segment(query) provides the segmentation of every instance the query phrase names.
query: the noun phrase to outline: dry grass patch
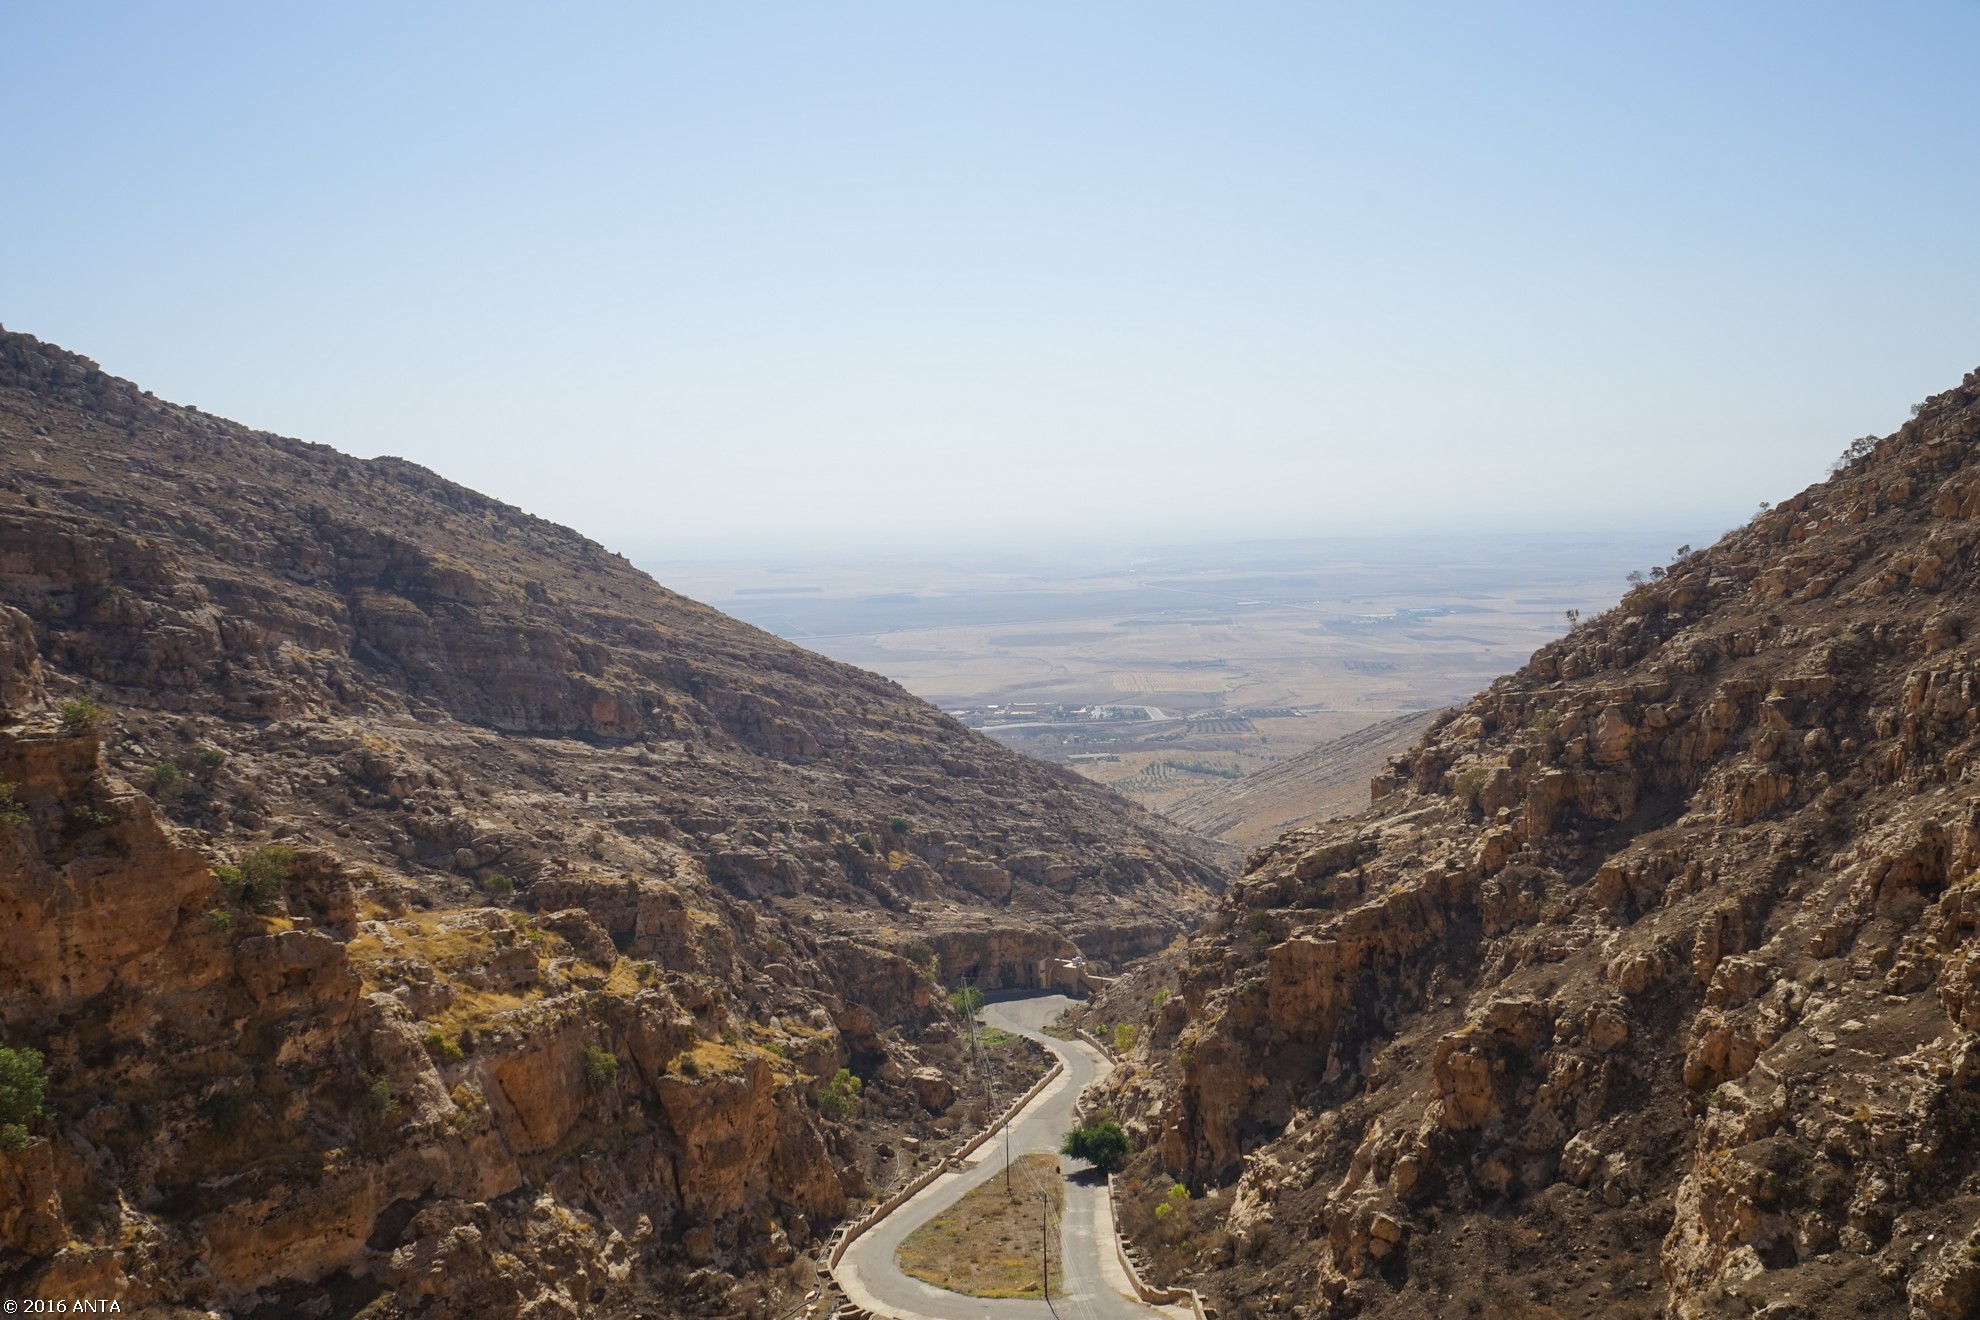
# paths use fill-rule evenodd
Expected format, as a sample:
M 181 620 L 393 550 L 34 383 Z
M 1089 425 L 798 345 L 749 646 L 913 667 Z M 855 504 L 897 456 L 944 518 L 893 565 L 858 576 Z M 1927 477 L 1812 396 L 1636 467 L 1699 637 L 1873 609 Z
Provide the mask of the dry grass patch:
M 908 1237 L 897 1254 L 903 1272 L 952 1291 L 978 1297 L 1036 1299 L 1042 1297 L 1041 1236 L 1045 1239 L 1055 1294 L 1062 1274 L 1059 1226 L 1063 1210 L 1063 1182 L 1056 1155 L 1033 1154 L 1020 1157 L 1012 1166 L 1013 1195 L 1007 1195 L 1004 1178 L 994 1177 Z

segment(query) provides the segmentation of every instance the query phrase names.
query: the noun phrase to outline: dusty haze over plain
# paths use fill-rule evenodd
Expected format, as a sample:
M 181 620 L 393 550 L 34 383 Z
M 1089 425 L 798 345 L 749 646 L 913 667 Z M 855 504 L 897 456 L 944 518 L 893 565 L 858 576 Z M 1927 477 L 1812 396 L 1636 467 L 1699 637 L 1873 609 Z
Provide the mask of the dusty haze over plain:
M 1 6 L 0 102 L 23 131 L 11 144 L 0 319 L 78 348 L 165 396 L 363 455 L 398 453 L 646 558 L 831 546 L 985 545 L 1161 530 L 1169 540 L 1463 528 L 1724 526 L 1819 475 L 1832 454 L 1980 359 L 1971 253 L 1974 6 L 1672 5 L 1635 13 L 1570 5 L 1188 6 L 1132 4 L 982 6 L 394 6 Z

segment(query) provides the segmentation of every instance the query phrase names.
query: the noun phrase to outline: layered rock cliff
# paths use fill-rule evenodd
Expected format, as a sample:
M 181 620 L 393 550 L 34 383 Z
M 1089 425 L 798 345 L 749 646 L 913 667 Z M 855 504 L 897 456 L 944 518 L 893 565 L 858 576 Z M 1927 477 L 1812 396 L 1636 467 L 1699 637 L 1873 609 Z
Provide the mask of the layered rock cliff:
M 46 1079 L 46 1103 L 0 1143 L 0 1293 L 218 1307 L 236 1315 L 760 1315 L 808 1278 L 799 1255 L 858 1199 L 961 1132 L 979 1106 L 941 996 L 946 981 L 1033 984 L 1079 955 L 1120 961 L 1172 940 L 1220 882 L 1220 855 L 1116 797 L 999 748 L 880 678 L 817 657 L 671 593 L 590 541 L 394 459 L 363 461 L 167 404 L 55 347 L 0 331 L 0 1047 Z
M 1980 561 L 1980 372 L 1879 443 L 1858 442 L 1832 476 L 1700 552 L 1683 554 L 1440 722 L 1375 780 L 1373 807 L 1356 817 L 1294 832 L 1254 854 L 1202 934 L 1095 1005 L 1094 1016 L 1144 1024 L 1111 1098 L 1144 1143 L 1122 1214 L 1149 1253 L 1222 1298 L 1228 1315 L 1958 1316 L 1980 1314 L 1980 972 Z

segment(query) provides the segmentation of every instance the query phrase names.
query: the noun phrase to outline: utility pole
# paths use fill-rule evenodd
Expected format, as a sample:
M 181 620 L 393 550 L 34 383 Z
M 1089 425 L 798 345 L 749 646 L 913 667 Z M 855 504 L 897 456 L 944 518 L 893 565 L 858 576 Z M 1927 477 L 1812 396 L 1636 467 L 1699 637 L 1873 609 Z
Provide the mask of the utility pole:
M 967 1013 L 967 1027 L 972 1053 L 983 1089 L 988 1113 L 994 1117 L 996 1088 L 992 1080 L 991 1069 L 977 1037 L 975 1011 Z M 1006 1152 L 1006 1164 L 1005 1168 L 1007 1198 L 1015 1200 L 1012 1182 L 1012 1157 L 1009 1124 L 1005 1122 L 1003 1135 Z M 971 1003 L 972 976 L 967 974 L 962 978 L 965 1006 Z
M 972 976 L 966 975 L 962 978 L 963 1004 L 965 1008 L 966 1028 L 970 1044 L 971 1056 L 977 1070 L 980 1084 L 984 1087 L 985 1098 L 988 1103 L 988 1081 L 983 1058 L 976 1032 L 976 1013 L 972 1003 Z
M 1004 1141 L 1006 1152 L 1006 1163 L 1005 1167 L 1007 1199 L 1014 1200 L 1014 1192 L 1012 1186 L 1012 1162 L 1010 1129 L 1011 1123 L 1007 1120 L 1004 1124 Z
M 1041 1196 L 1041 1257 L 1044 1300 L 1049 1304 L 1050 1300 L 1049 1273 L 1049 1224 L 1050 1196 L 1048 1191 Z
M 985 1075 L 987 1089 L 986 1096 L 991 1113 L 995 1115 L 997 1098 L 1000 1091 L 1000 1076 L 993 1057 L 986 1052 L 987 1071 Z M 1003 1131 L 1006 1159 L 1005 1167 L 1007 1199 L 1015 1199 L 1012 1184 L 1012 1159 L 1010 1122 L 1003 1124 Z

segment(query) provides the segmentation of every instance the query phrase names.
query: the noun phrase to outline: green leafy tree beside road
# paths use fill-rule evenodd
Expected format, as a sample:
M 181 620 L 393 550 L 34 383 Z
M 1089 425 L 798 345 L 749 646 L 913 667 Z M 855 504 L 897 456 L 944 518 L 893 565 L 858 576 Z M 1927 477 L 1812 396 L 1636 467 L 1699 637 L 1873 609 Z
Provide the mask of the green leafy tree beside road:
M 1112 1173 L 1122 1165 L 1132 1150 L 1129 1138 L 1118 1122 L 1108 1119 L 1094 1124 L 1076 1127 L 1066 1133 L 1060 1152 L 1069 1157 L 1086 1161 L 1105 1173 Z

